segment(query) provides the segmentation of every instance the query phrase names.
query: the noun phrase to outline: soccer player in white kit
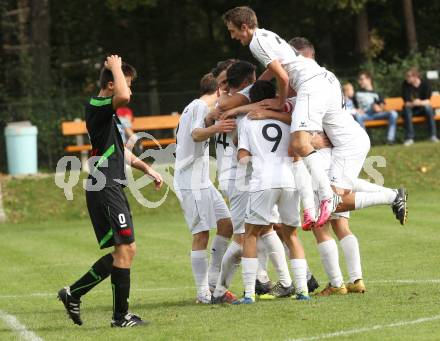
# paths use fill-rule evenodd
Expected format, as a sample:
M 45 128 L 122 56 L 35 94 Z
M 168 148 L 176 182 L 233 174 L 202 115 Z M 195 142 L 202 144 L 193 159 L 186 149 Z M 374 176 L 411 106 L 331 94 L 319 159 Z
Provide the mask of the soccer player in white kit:
M 252 173 L 250 182 L 249 199 L 246 211 L 246 229 L 243 249 L 242 268 L 245 296 L 235 304 L 250 304 L 255 302 L 255 283 L 258 265 L 256 240 L 260 237 L 263 241 L 279 277 L 279 281 L 274 286 L 271 291 L 271 297 L 287 297 L 292 295 L 294 289 L 284 254 L 284 249 L 281 241 L 273 229 L 273 223 L 278 219 L 284 225 L 293 228 L 300 225 L 299 195 L 296 190 L 292 170 L 292 160 L 288 155 L 290 129 L 288 125 L 276 120 L 251 120 L 244 118 L 239 126 L 238 160 L 245 162 L 246 158 L 252 156 Z M 291 261 L 294 272 L 297 292 L 296 298 L 300 300 L 310 299 L 308 294 L 307 283 L 307 265 L 301 243 L 296 239 L 295 251 Z M 276 89 L 269 81 L 257 81 L 250 90 L 250 95 L 253 102 L 268 98 L 274 98 Z M 277 205 L 280 217 L 274 216 L 274 209 Z
M 310 143 L 310 132 L 322 130 L 322 119 L 326 113 L 340 109 L 342 103 L 338 103 L 332 96 L 331 85 L 326 78 L 325 69 L 321 68 L 314 60 L 302 56 L 276 34 L 270 31 L 258 28 L 258 22 L 254 11 L 248 7 L 237 7 L 225 12 L 223 18 L 233 39 L 237 39 L 245 46 L 249 45 L 251 51 L 255 58 L 267 68 L 260 79 L 267 79 L 276 78 L 279 88 L 279 98 L 264 101 L 268 107 L 277 110 L 281 110 L 285 104 L 289 89 L 289 85 L 297 94 L 297 102 L 292 118 L 291 131 L 292 135 L 291 140 L 292 151 L 304 158 L 304 162 L 309 170 L 315 182 L 319 184 L 320 205 L 318 218 L 312 208 L 303 215 L 306 223 L 310 220 L 319 226 L 324 224 L 329 219 L 337 197 L 333 195 L 329 180 L 322 167 L 323 160 Z
M 231 303 L 237 299 L 228 289 L 234 274 L 241 260 L 242 244 L 242 237 L 244 233 L 244 222 L 246 206 L 248 199 L 248 193 L 245 187 L 246 177 L 246 172 L 237 172 L 237 135 L 236 130 L 230 132 L 217 134 L 215 139 L 219 188 L 228 200 L 229 204 L 233 227 L 233 240 L 229 245 L 222 260 L 222 264 L 220 274 L 213 294 L 212 303 Z M 223 105 L 222 100 L 231 102 L 231 97 L 235 97 L 232 102 L 249 102 L 249 97 L 248 92 L 249 88 L 255 81 L 255 66 L 249 62 L 243 61 L 237 61 L 228 68 L 226 72 L 226 77 L 229 90 L 229 94 L 222 94 L 218 101 L 218 106 Z M 237 125 L 241 117 L 237 117 L 236 121 Z M 217 124 L 222 121 L 216 121 Z
M 197 302 L 211 304 L 211 293 L 209 289 L 208 276 L 214 273 L 217 277 L 221 264 L 221 260 L 227 247 L 232 231 L 232 224 L 229 211 L 221 195 L 213 185 L 209 177 L 209 138 L 218 133 L 232 131 L 236 126 L 234 120 L 224 120 L 220 124 L 206 128 L 205 123 L 205 117 L 217 99 L 217 83 L 212 74 L 207 74 L 202 79 L 200 84 L 202 97 L 191 102 L 184 110 L 181 116 L 177 134 L 176 160 L 174 178 L 174 185 L 178 199 L 183 210 L 186 222 L 193 236 L 192 243 L 191 259 L 192 269 L 197 290 Z M 208 270 L 208 257 L 206 252 L 209 236 L 209 230 L 217 226 L 217 236 L 227 243 L 221 248 L 216 248 L 211 255 L 211 263 Z

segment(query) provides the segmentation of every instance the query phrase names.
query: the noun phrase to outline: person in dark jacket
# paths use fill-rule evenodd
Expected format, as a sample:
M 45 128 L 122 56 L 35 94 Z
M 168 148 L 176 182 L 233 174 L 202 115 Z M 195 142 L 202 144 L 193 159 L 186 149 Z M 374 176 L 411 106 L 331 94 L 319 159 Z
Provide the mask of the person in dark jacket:
M 404 145 L 408 146 L 414 143 L 415 134 L 412 119 L 413 115 L 425 115 L 427 122 L 431 141 L 436 143 L 438 142 L 436 126 L 434 118 L 434 112 L 430 102 L 430 98 L 432 93 L 429 83 L 425 80 L 421 79 L 419 72 L 416 68 L 410 68 L 405 75 L 405 80 L 402 84 L 402 96 L 405 103 L 403 114 L 405 122 L 405 138 Z

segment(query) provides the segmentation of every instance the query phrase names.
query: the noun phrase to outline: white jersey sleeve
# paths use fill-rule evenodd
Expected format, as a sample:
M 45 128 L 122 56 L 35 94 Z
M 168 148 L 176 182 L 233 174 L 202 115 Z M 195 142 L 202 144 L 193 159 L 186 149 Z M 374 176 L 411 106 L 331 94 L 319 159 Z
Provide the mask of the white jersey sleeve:
M 197 128 L 205 128 L 204 118 L 210 110 L 204 101 L 196 99 L 185 108 L 181 116 L 176 137 L 177 142 L 176 151 L 176 157 L 174 179 L 174 185 L 176 189 L 199 189 L 208 188 L 211 184 L 209 177 L 209 140 L 199 142 L 195 142 L 192 137 L 192 132 Z
M 238 93 L 246 97 L 249 103 L 251 101 L 250 98 L 250 90 L 252 86 L 252 84 L 237 92 Z
M 297 55 L 294 49 L 283 39 L 273 32 L 263 29 L 256 29 L 253 35 L 253 37 L 249 46 L 252 54 L 258 61 L 266 67 L 273 61 L 277 60 L 283 65 L 288 64 L 295 61 Z
M 191 120 L 190 133 L 192 133 L 194 129 L 201 128 L 205 128 L 205 121 L 204 121 L 209 109 L 205 103 L 200 100 L 195 102 L 194 103 L 192 110 Z

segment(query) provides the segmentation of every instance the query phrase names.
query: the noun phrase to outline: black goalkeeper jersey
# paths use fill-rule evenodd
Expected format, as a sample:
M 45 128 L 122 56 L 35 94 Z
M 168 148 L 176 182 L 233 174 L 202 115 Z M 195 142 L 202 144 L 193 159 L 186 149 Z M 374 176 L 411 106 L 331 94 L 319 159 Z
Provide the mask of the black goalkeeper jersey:
M 125 169 L 124 146 L 118 128 L 121 124 L 112 105 L 112 97 L 92 97 L 85 108 L 86 124 L 92 146 L 92 156 L 98 157 L 91 170 L 89 178 L 96 178 L 97 169 L 105 175 L 105 186 L 108 187 L 118 185 L 126 182 Z M 107 159 L 107 167 L 104 167 L 103 162 Z

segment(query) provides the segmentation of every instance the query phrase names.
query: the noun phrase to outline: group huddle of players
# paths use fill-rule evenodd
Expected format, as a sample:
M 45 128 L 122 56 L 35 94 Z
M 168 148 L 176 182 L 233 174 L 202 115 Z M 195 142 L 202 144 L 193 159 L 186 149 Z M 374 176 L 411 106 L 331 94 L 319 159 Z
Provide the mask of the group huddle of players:
M 191 264 L 197 291 L 197 303 L 254 304 L 257 294 L 259 299 L 271 299 L 294 296 L 298 300 L 310 300 L 309 293 L 317 289 L 318 284 L 308 268 L 304 249 L 297 235 L 297 227 L 314 232 L 323 266 L 328 277 L 328 284 L 318 295 L 346 294 L 350 292 L 361 293 L 366 291 L 362 276 L 359 243 L 348 226 L 349 211 L 376 205 L 390 204 L 396 217 L 403 225 L 407 217 L 407 195 L 404 188 L 392 189 L 379 186 L 358 178 L 370 146 L 369 137 L 345 109 L 340 84 L 336 76 L 316 63 L 312 44 L 304 38 L 294 38 L 288 43 L 273 32 L 259 28 L 255 12 L 248 7 L 237 7 L 225 13 L 223 17 L 232 38 L 249 47 L 253 56 L 267 68 L 256 81 L 255 65 L 245 61 L 230 59 L 220 63 L 200 80 L 201 97 L 191 102 L 183 111 L 178 127 L 174 186 L 188 226 L 192 234 Z M 229 207 L 209 178 L 209 138 L 215 138 L 219 189 L 227 199 Z M 229 289 L 234 273 L 241 263 L 244 295 L 240 300 Z M 329 223 L 338 238 L 346 260 L 349 279 L 345 285 L 341 271 L 337 245 L 329 231 Z M 272 262 L 279 279 L 273 284 L 267 276 L 267 259 Z M 209 230 L 217 227 L 217 233 L 212 241 L 210 262 L 207 253 Z M 292 281 L 285 255 L 289 258 L 293 277 Z M 279 91 L 270 81 L 275 78 Z M 303 221 L 301 225 L 300 210 L 302 203 Z
M 319 286 L 308 268 L 303 247 L 297 235 L 298 227 L 314 233 L 323 266 L 328 278 L 328 284 L 319 294 L 323 296 L 353 292 L 363 293 L 366 289 L 362 279 L 359 245 L 348 224 L 349 211 L 376 205 L 390 205 L 397 219 L 404 225 L 407 217 L 407 194 L 405 188 L 389 189 L 358 178 L 370 146 L 369 137 L 345 109 L 339 81 L 333 74 L 315 63 L 313 46 L 305 38 L 297 38 L 288 43 L 273 32 L 258 28 L 257 15 L 248 7 L 237 7 L 228 11 L 223 17 L 232 38 L 240 40 L 266 68 L 257 81 L 254 65 L 246 61 L 230 60 L 221 62 L 200 81 L 201 97 L 191 102 L 182 113 L 177 133 L 176 160 L 174 176 L 174 186 L 192 236 L 191 264 L 197 291 L 197 303 L 218 303 L 250 304 L 255 302 L 256 294 L 263 300 L 294 296 L 297 300 L 310 300 L 309 294 Z M 70 318 L 77 325 L 83 325 L 80 313 L 81 298 L 110 276 L 113 295 L 112 327 L 124 328 L 144 325 L 149 322 L 128 311 L 132 264 L 136 251 L 133 222 L 129 205 L 123 188 L 126 184 L 125 163 L 153 178 L 157 190 L 164 184 L 161 175 L 146 163 L 136 157 L 125 147 L 118 129 L 121 123 L 116 114 L 116 110 L 127 105 L 131 96 L 130 87 L 137 71 L 115 54 L 107 58 L 100 75 L 100 92 L 88 102 L 85 109 L 86 123 L 92 148 L 92 162 L 86 193 L 87 208 L 100 249 L 114 247 L 113 251 L 99 258 L 88 271 L 70 285 L 59 290 L 58 296 Z M 227 199 L 229 206 L 209 179 L 209 138 L 215 138 L 219 187 Z M 239 299 L 228 290 L 234 274 L 241 263 L 245 296 Z M 338 238 L 346 260 L 349 278 L 345 286 L 339 263 L 338 247 L 329 230 L 329 223 Z M 278 279 L 273 285 L 267 274 L 268 258 L 273 263 Z M 216 228 L 217 232 L 212 242 L 210 262 L 206 252 L 211 228 Z M 294 277 L 292 282 L 286 257 L 287 253 Z M 278 91 L 270 81 L 275 78 Z M 303 220 L 301 225 L 300 204 L 303 211 Z M 104 180 L 103 188 L 97 184 Z

